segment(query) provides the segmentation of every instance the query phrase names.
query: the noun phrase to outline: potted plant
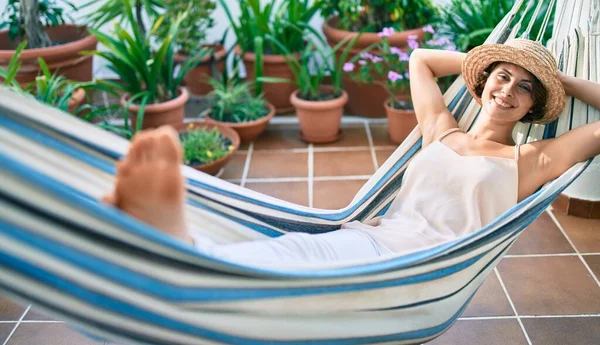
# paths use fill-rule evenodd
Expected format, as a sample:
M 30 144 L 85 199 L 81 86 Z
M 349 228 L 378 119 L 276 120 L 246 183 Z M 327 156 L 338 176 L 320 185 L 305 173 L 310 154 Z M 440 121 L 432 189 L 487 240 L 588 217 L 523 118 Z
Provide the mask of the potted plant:
M 81 51 L 96 49 L 97 42 L 96 38 L 88 34 L 85 27 L 66 23 L 66 19 L 71 19 L 54 0 L 8 0 L 8 5 L 0 16 L 0 29 L 8 28 L 0 32 L 0 65 L 5 67 L 14 55 L 16 47 L 26 38 L 28 42 L 27 48 L 21 54 L 19 59 L 23 64 L 16 76 L 17 81 L 24 84 L 34 81 L 40 70 L 37 58 L 42 57 L 53 74 L 58 69 L 67 79 L 79 81 L 92 81 L 92 57 L 80 55 Z M 75 6 L 66 0 L 61 1 L 69 8 L 76 10 Z
M 275 109 L 273 105 L 263 99 L 261 95 L 254 95 L 248 82 L 243 82 L 238 79 L 236 75 L 228 78 L 226 73 L 221 77 L 217 78 L 209 77 L 208 81 L 214 89 L 208 94 L 210 106 L 203 114 L 208 123 L 214 123 L 235 129 L 238 133 L 242 142 L 247 143 L 256 139 L 266 128 L 270 119 L 275 115 Z
M 204 58 L 201 62 L 184 77 L 185 85 L 192 94 L 203 95 L 212 90 L 206 80 L 207 76 L 213 75 L 213 68 L 217 74 L 221 74 L 225 66 L 226 52 L 224 45 L 225 34 L 220 42 L 212 44 L 205 44 L 206 35 L 206 31 L 214 26 L 214 21 L 211 16 L 216 4 L 214 0 L 195 0 L 191 1 L 173 0 L 164 0 L 164 13 L 165 21 L 169 22 L 177 18 L 180 13 L 188 10 L 188 14 L 183 21 L 175 38 L 175 44 L 177 53 L 174 60 L 179 63 L 186 61 L 188 57 L 203 48 L 211 48 L 211 53 Z M 158 40 L 164 40 L 170 32 L 168 26 L 160 26 L 156 32 Z
M 165 124 L 176 125 L 183 122 L 184 114 L 184 106 L 189 97 L 188 91 L 180 86 L 184 76 L 201 61 L 207 53 L 205 49 L 198 51 L 181 65 L 179 69 L 175 74 L 175 49 L 174 38 L 187 13 L 184 13 L 169 25 L 170 34 L 161 42 L 157 49 L 153 49 L 152 38 L 157 28 L 161 25 L 167 25 L 163 21 L 163 17 L 158 17 L 154 22 L 150 31 L 145 34 L 141 31 L 134 18 L 131 7 L 125 7 L 124 12 L 132 34 L 120 24 L 116 22 L 112 37 L 94 29 L 89 29 L 108 50 L 89 53 L 102 57 L 109 62 L 109 68 L 119 76 L 120 81 L 113 82 L 103 81 L 104 84 L 122 92 L 121 105 L 131 113 L 133 133 L 145 128 L 155 128 Z M 129 129 L 129 116 L 125 116 L 125 130 Z
M 333 47 L 347 37 L 356 37 L 360 31 L 362 36 L 356 43 L 353 51 L 349 58 L 353 57 L 361 50 L 374 43 L 381 42 L 381 37 L 377 34 L 385 28 L 393 28 L 393 34 L 388 37 L 390 44 L 397 47 L 405 47 L 408 43 L 408 38 L 417 35 L 418 40 L 424 39 L 422 27 L 434 21 L 437 15 L 437 8 L 431 0 L 341 0 L 337 1 L 321 1 L 321 13 L 326 19 L 323 24 L 322 29 L 329 45 Z M 345 88 L 349 96 L 349 101 L 346 108 L 349 113 L 369 117 L 381 117 L 385 116 L 384 102 L 386 93 L 380 85 L 371 83 L 365 84 L 349 78 L 345 81 Z M 376 50 L 369 53 L 377 54 Z
M 238 18 L 234 18 L 225 0 L 218 0 L 227 16 L 231 26 L 236 36 L 236 54 L 242 57 L 246 70 L 246 78 L 258 86 L 257 78 L 262 76 L 287 79 L 293 78 L 293 74 L 286 62 L 285 53 L 280 48 L 267 40 L 267 36 L 273 37 L 281 43 L 289 53 L 296 54 L 304 49 L 307 33 L 318 34 L 308 23 L 319 10 L 318 1 L 306 0 L 284 0 L 276 7 L 275 2 L 269 2 L 262 6 L 260 0 L 239 0 L 240 14 Z M 277 113 L 290 113 L 293 109 L 289 98 L 294 89 L 292 84 L 267 84 L 263 90 L 265 99 L 275 106 Z M 265 44 L 263 60 L 257 60 L 255 43 L 255 38 L 261 38 Z M 256 70 L 262 71 L 263 75 L 256 75 Z M 261 89 L 260 85 L 257 89 Z
M 179 131 L 184 155 L 184 164 L 191 166 L 195 169 L 211 175 L 216 175 L 228 162 L 239 147 L 240 143 L 240 138 L 236 131 L 230 128 L 216 124 L 199 121 L 180 124 L 175 129 Z
M 412 51 L 418 47 L 452 50 L 456 49 L 449 40 L 442 38 L 433 40 L 434 29 L 428 26 L 422 29 L 425 35 L 415 35 L 408 38 L 408 43 L 406 48 L 395 47 L 391 45 L 388 38 L 393 34 L 393 29 L 385 28 L 380 34 L 381 40 L 374 51 L 380 52 L 377 55 L 365 52 L 361 53 L 349 62 L 345 63 L 343 68 L 347 72 L 349 77 L 363 83 L 373 83 L 381 86 L 386 92 L 387 97 L 382 105 L 386 111 L 388 122 L 388 132 L 391 139 L 394 143 L 400 144 L 418 123 L 410 99 L 410 78 L 408 65 Z M 425 41 L 418 41 L 419 36 L 425 36 Z

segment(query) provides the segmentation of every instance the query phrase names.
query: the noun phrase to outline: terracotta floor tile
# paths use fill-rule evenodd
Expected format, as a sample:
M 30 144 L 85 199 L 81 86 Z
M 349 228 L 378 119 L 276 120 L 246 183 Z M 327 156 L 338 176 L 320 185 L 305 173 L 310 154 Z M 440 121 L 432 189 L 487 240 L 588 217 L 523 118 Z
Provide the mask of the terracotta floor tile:
M 567 234 L 567 235 L 572 241 L 579 252 L 584 253 L 596 253 L 600 252 L 600 220 L 596 219 L 587 219 L 570 216 L 564 214 L 556 213 L 554 214 Z
M 459 320 L 445 333 L 436 339 L 426 344 L 428 345 L 526 345 L 527 341 L 517 320 L 507 319 L 509 320 Z
M 4 343 L 6 339 L 9 335 L 13 328 L 14 328 L 15 324 L 10 324 L 6 323 L 8 324 L 0 324 L 0 344 L 4 344 Z
M 533 344 L 554 345 L 597 345 L 600 341 L 600 317 L 588 317 L 584 318 L 547 318 L 523 319 L 522 321 L 527 332 Z
M 544 315 L 600 313 L 600 289 L 594 280 L 578 257 L 541 257 L 537 258 L 516 258 L 504 259 L 498 266 L 498 270 L 519 315 Z
M 34 306 L 33 305 L 25 316 L 24 320 L 46 321 L 61 321 L 54 318 L 48 315 L 44 312 L 39 310 Z
M 584 259 L 599 280 L 600 280 L 600 255 L 593 255 L 589 256 L 583 256 Z
M 343 135 L 342 135 L 341 139 L 333 143 L 325 144 L 314 144 L 314 148 L 335 147 L 362 147 L 360 146 L 368 147 L 369 145 L 368 139 L 365 128 L 363 124 L 350 124 L 348 125 L 342 126 Z
M 389 137 L 387 124 L 371 124 L 370 129 L 373 141 L 373 145 L 377 147 L 378 146 L 390 146 L 397 147 L 398 145 L 392 142 Z
M 366 180 L 344 180 L 340 181 L 313 181 L 313 206 L 317 208 L 330 209 L 339 209 L 349 205 L 349 204 L 363 185 L 368 181 Z
M 219 177 L 222 179 L 241 179 L 243 174 L 247 156 L 247 152 L 241 153 L 235 153 L 231 159 L 224 168 L 223 174 Z
M 378 167 L 381 167 L 386 160 L 395 152 L 395 149 L 377 149 L 379 150 L 375 150 L 376 155 L 378 164 Z
M 254 143 L 254 150 L 275 149 L 288 149 L 307 148 L 308 144 L 302 141 L 299 137 L 299 125 L 295 124 L 291 125 L 270 125 L 265 132 L 264 131 L 258 139 Z
M 21 305 L 20 303 L 14 302 L 10 299 L 4 296 L 0 296 L 0 321 L 18 321 L 23 314 L 26 309 L 26 305 Z
M 543 254 L 566 253 L 572 253 L 576 251 L 574 250 L 556 224 L 548 214 L 545 212 L 537 219 L 523 232 L 519 236 L 516 242 L 509 251 L 510 255 L 525 254 Z
M 496 274 L 492 272 L 481 286 L 468 306 L 461 316 L 462 317 L 500 316 L 514 316 L 514 313 L 506 296 L 497 278 Z
M 308 153 L 278 152 L 255 151 L 252 155 L 248 176 L 250 178 L 267 178 L 290 177 L 308 177 Z
M 245 187 L 280 199 L 304 206 L 308 206 L 308 182 L 270 182 L 268 183 L 246 183 Z
M 327 152 L 314 152 L 314 177 L 325 176 L 345 176 L 368 175 L 372 175 L 375 171 L 370 150 L 366 150 L 362 151 Z
M 27 323 L 25 324 L 20 324 L 9 340 L 7 345 L 92 345 L 101 345 L 104 343 L 102 342 L 95 341 L 61 323 L 40 324 L 32 323 Z

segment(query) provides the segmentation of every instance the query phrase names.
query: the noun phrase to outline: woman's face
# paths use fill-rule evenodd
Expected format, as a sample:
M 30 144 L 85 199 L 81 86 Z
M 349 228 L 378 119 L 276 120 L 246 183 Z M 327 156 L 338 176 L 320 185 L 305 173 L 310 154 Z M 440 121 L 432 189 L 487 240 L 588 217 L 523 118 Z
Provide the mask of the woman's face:
M 487 80 L 482 95 L 482 104 L 487 115 L 494 121 L 504 123 L 510 123 L 518 121 L 530 111 L 534 104 L 533 93 L 533 85 L 534 76 L 522 67 L 509 63 L 500 63 L 493 70 Z

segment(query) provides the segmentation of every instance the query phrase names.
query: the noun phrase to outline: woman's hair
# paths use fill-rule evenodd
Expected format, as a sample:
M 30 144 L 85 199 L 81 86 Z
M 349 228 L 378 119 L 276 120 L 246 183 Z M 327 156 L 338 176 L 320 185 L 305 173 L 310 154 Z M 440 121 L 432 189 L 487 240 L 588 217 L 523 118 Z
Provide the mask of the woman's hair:
M 529 123 L 537 121 L 544 117 L 546 102 L 547 104 L 547 92 L 544 86 L 535 75 L 534 78 L 532 88 L 532 96 L 534 103 L 531 114 L 529 111 L 519 120 L 522 122 Z M 479 75 L 474 88 L 476 95 L 481 98 L 487 80 L 493 71 L 501 62 L 494 62 L 485 69 L 484 72 Z

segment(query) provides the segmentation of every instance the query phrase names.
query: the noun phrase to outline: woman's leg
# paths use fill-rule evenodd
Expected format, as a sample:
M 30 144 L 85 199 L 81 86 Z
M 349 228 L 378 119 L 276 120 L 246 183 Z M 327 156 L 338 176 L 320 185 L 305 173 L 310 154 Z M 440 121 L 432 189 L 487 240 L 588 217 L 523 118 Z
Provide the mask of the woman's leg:
M 114 192 L 104 198 L 105 202 L 113 204 L 132 216 L 150 224 L 166 233 L 193 244 L 199 249 L 218 257 L 242 263 L 255 264 L 327 262 L 375 258 L 388 252 L 382 248 L 368 234 L 360 230 L 346 229 L 324 234 L 314 235 L 295 233 L 272 239 L 223 245 L 216 244 L 203 237 L 196 236 L 192 239 L 186 228 L 184 201 L 185 197 L 184 180 L 180 171 L 182 160 L 182 152 L 177 133 L 170 127 L 162 127 L 156 130 L 143 132 L 134 138 L 127 156 L 117 164 L 117 178 Z

